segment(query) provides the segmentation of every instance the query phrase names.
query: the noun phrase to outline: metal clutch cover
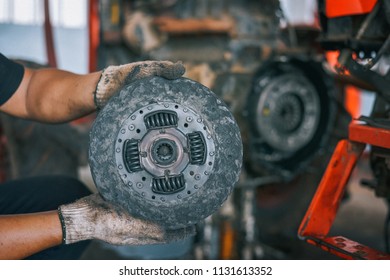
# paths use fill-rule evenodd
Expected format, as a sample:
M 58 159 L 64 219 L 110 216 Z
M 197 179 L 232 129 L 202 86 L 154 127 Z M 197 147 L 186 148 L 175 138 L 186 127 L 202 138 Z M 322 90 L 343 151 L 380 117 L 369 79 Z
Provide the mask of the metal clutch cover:
M 215 96 L 209 89 L 194 81 L 184 78 L 169 80 L 157 77 L 140 80 L 122 88 L 99 113 L 91 131 L 89 157 L 93 179 L 99 192 L 106 200 L 121 206 L 134 216 L 153 221 L 170 228 L 179 228 L 195 224 L 215 212 L 227 198 L 238 180 L 242 162 L 242 144 L 239 129 L 233 116 L 224 103 Z

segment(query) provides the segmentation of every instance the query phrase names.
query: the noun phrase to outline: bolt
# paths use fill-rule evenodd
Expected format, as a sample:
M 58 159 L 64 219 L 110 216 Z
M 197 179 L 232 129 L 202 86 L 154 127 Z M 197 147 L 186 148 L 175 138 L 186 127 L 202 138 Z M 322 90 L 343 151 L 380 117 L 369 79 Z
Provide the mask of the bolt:
M 140 156 L 146 158 L 147 156 L 147 152 L 143 151 L 141 151 L 140 154 Z
M 180 199 L 183 197 L 181 195 L 177 195 L 177 198 Z
M 166 133 L 165 129 L 160 129 L 159 132 L 161 134 L 165 134 Z
M 129 127 L 129 130 L 133 131 L 135 128 L 136 127 L 132 124 L 130 125 L 129 125 L 128 129 Z
M 121 133 L 124 134 L 125 133 L 125 129 L 121 129 Z
M 123 169 L 123 166 L 121 165 L 118 166 L 119 169 Z
M 131 181 L 127 183 L 129 184 L 128 185 L 131 187 L 133 184 Z
M 206 171 L 204 173 L 206 176 L 210 174 L 208 173 L 210 172 Z
M 343 243 L 337 243 L 337 246 L 340 248 L 344 248 L 346 245 Z
M 193 120 L 193 118 L 189 116 L 186 118 L 187 122 L 192 122 Z
M 198 185 L 194 185 L 194 188 L 197 189 L 199 188 Z
M 186 108 L 183 109 L 184 112 L 188 112 L 188 109 Z
M 153 107 L 152 106 L 148 106 L 147 108 L 148 110 L 152 110 Z
M 209 154 L 210 156 L 214 156 L 216 154 L 214 152 L 210 152 Z
M 162 197 L 160 198 L 162 202 L 165 202 L 165 198 Z
M 343 242 L 346 240 L 343 238 L 337 237 L 339 238 L 335 238 L 335 241 L 338 242 Z
M 118 153 L 120 153 L 121 149 L 120 151 L 120 148 L 117 148 L 116 151 Z
M 136 116 L 134 115 L 130 117 L 132 118 L 130 119 L 135 120 L 136 118 Z
M 168 104 L 164 104 L 164 107 L 167 108 L 170 106 Z
M 194 176 L 195 180 L 200 180 L 201 178 L 200 174 L 197 174 Z
M 168 170 L 164 170 L 164 176 L 167 181 L 168 181 L 170 172 L 170 170 L 166 169 Z
M 367 254 L 365 251 L 359 250 L 354 252 L 355 254 L 362 255 L 362 256 Z
M 144 185 L 140 182 L 139 182 L 136 184 L 137 188 L 141 189 L 143 186 Z
M 207 139 L 211 139 L 211 135 L 209 135 L 211 134 L 207 135 Z
M 201 117 L 200 119 L 199 117 L 197 120 L 198 123 L 201 123 L 202 121 Z

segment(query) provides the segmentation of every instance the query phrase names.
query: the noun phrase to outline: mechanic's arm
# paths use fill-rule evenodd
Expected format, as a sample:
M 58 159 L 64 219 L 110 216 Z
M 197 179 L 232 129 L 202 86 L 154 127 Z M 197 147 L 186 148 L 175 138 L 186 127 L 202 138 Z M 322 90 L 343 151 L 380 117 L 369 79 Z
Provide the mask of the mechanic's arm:
M 88 114 L 95 110 L 93 94 L 101 74 L 100 72 L 93 73 L 85 75 L 80 75 L 69 72 L 56 69 L 33 69 L 25 68 L 24 75 L 21 83 L 16 91 L 10 99 L 1 107 L 1 111 L 5 112 L 11 115 L 27 119 L 56 123 L 69 121 Z
M 24 75 L 21 83 L 16 91 L 11 98 L 0 107 L 0 110 L 14 116 L 43 122 L 58 123 L 70 121 L 86 115 L 93 112 L 96 108 L 100 109 L 108 102 L 109 98 L 117 92 L 125 84 L 129 84 L 143 78 L 150 76 L 160 76 L 169 79 L 174 79 L 178 78 L 184 74 L 185 70 L 184 66 L 180 63 L 173 63 L 169 61 L 144 61 L 131 63 L 119 66 L 111 66 L 107 68 L 102 72 L 98 72 L 82 75 L 56 69 L 34 69 L 25 68 Z
M 62 233 L 61 226 L 57 211 L 51 211 L 49 212 L 45 212 L 33 214 L 11 215 L 4 215 L 0 216 L 0 259 L 21 259 L 51 247 L 62 244 Z
M 135 245 L 161 243 L 183 238 L 189 234 L 193 234 L 193 230 L 184 229 L 176 231 L 167 230 L 155 224 L 132 217 L 114 206 L 107 203 L 98 195 L 92 195 L 72 204 L 60 207 L 61 218 L 56 211 L 24 215 L 0 216 L 0 258 L 23 258 L 45 249 L 62 243 L 67 244 L 90 239 L 98 239 L 115 244 L 131 244 Z M 0 106 L 0 110 L 11 115 L 28 119 L 55 123 L 68 121 L 85 115 L 103 107 L 114 94 L 124 85 L 149 76 L 161 76 L 168 79 L 180 78 L 185 70 L 181 63 L 174 63 L 167 61 L 146 61 L 117 66 L 110 66 L 103 71 L 84 75 L 80 75 L 56 69 L 50 69 L 34 70 L 25 68 L 23 78 L 17 89 L 13 94 L 4 104 Z
M 73 203 L 60 206 L 58 211 L 43 212 L 34 214 L 10 215 L 4 215 L 0 216 L 0 259 L 17 259 L 24 258 L 38 252 L 51 247 L 62 244 L 70 244 L 85 240 L 98 239 L 112 244 L 121 245 L 134 245 L 157 244 L 167 243 L 186 238 L 195 234 L 195 227 L 191 226 L 187 228 L 172 230 L 163 227 L 155 223 L 134 217 L 119 207 L 111 204 L 103 200 L 101 196 L 97 194 L 93 194 L 78 200 Z

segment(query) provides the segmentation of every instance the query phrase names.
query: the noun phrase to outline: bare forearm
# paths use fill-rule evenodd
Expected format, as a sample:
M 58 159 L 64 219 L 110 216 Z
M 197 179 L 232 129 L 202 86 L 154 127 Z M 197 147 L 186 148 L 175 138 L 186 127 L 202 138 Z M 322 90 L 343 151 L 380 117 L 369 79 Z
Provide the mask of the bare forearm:
M 61 224 L 58 217 L 57 211 L 50 211 L 35 214 L 9 215 L 0 216 L 0 259 L 21 259 L 51 247 L 62 244 L 62 235 Z
M 125 84 L 134 82 L 145 77 L 158 76 L 168 79 L 176 79 L 184 75 L 185 69 L 181 63 L 175 63 L 168 61 L 145 61 L 143 62 L 137 62 L 116 66 L 107 67 L 103 72 L 97 72 L 85 75 L 78 75 L 70 72 L 54 69 L 46 69 L 34 70 L 26 68 L 22 81 L 17 90 L 9 100 L 0 107 L 0 111 L 19 117 L 53 123 L 66 122 L 88 114 L 94 111 L 96 107 L 103 108 L 110 98 Z M 96 105 L 93 97 L 96 97 Z
M 62 122 L 69 121 L 87 115 L 95 110 L 95 106 L 93 100 L 93 94 L 101 73 L 93 73 L 86 75 L 79 75 L 64 71 L 52 69 L 36 70 L 31 77 L 27 93 L 26 104 L 27 112 L 30 118 L 41 121 L 48 122 Z
M 11 115 L 23 118 L 51 123 L 57 123 L 66 122 L 89 114 L 95 110 L 93 95 L 101 73 L 97 72 L 85 75 L 80 75 L 65 71 L 56 69 L 45 69 L 35 70 L 26 68 L 23 79 L 19 87 L 10 100 L 5 103 L 1 108 L 1 110 Z

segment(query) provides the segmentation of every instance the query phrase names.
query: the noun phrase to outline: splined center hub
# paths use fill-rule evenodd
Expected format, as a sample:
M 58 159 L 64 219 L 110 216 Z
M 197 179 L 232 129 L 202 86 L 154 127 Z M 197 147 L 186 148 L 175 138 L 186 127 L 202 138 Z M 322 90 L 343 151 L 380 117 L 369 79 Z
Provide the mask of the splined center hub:
M 173 103 L 165 102 L 161 104 L 155 103 L 141 108 L 132 114 L 123 124 L 116 141 L 116 161 L 122 179 L 126 185 L 133 186 L 145 199 L 166 201 L 182 199 L 197 192 L 208 178 L 214 166 L 215 146 L 207 125 L 200 116 L 188 107 Z
M 140 166 L 147 171 L 153 176 L 158 177 L 162 177 L 169 173 L 169 175 L 179 175 L 187 166 L 189 162 L 189 155 L 184 152 L 187 141 L 186 136 L 177 129 L 172 127 L 168 128 L 152 129 L 147 132 L 140 141 L 139 146 L 139 151 L 141 156 L 140 161 Z
M 303 117 L 303 113 L 304 108 L 298 96 L 292 93 L 290 93 L 278 99 L 274 109 L 275 113 L 274 119 L 273 121 L 275 129 L 277 129 L 282 133 L 290 133 L 296 130 L 300 125 L 302 121 Z
M 177 157 L 177 147 L 174 141 L 168 140 L 170 139 L 159 139 L 153 144 L 152 149 L 152 156 L 154 161 L 158 164 L 165 166 L 170 165 L 176 161 Z

